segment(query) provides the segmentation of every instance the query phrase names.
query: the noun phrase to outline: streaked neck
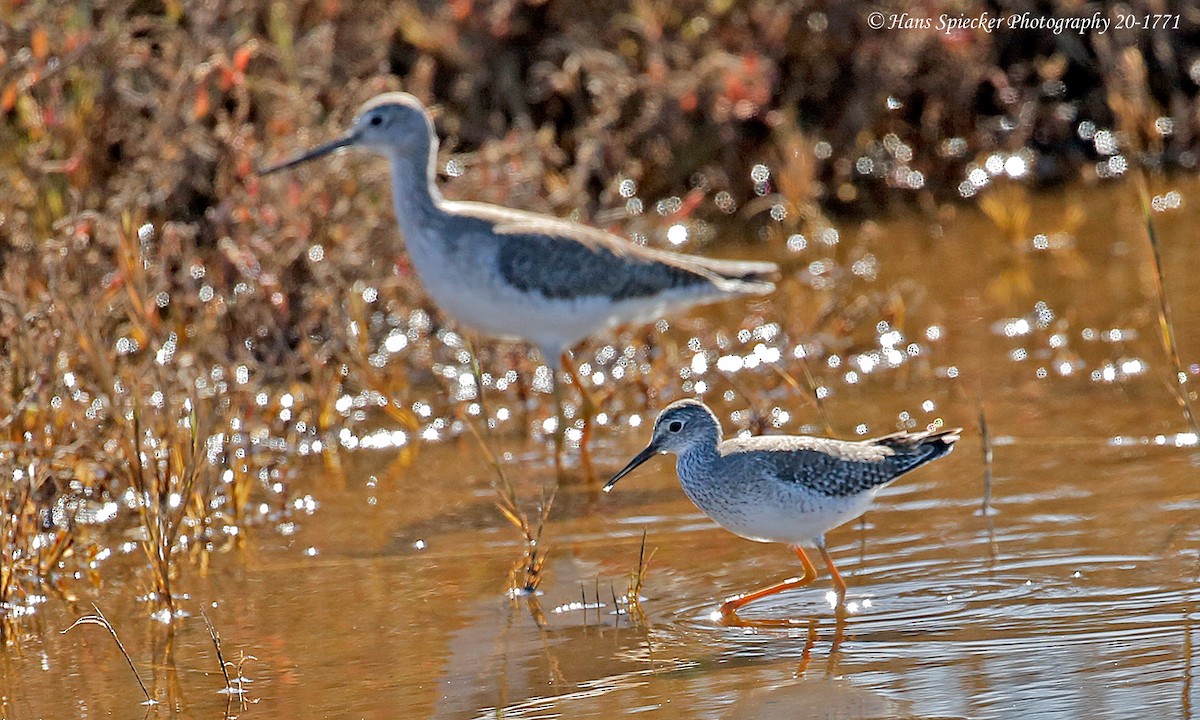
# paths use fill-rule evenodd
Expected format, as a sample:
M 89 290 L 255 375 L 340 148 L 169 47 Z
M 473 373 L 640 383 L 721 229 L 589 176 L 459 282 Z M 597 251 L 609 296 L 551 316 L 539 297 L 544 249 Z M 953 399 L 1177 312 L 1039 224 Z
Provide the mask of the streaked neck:
M 716 427 L 703 429 L 703 436 L 695 438 L 687 448 L 678 454 L 677 463 L 677 471 L 682 483 L 686 486 L 695 479 L 711 471 L 714 464 L 718 458 L 718 446 L 720 439 L 720 430 Z
M 391 167 L 392 193 L 397 221 L 410 249 L 420 251 L 420 246 L 427 246 L 437 234 L 436 226 L 442 213 L 441 206 L 443 198 L 435 184 L 436 150 L 432 148 L 423 155 L 396 151 L 387 154 Z

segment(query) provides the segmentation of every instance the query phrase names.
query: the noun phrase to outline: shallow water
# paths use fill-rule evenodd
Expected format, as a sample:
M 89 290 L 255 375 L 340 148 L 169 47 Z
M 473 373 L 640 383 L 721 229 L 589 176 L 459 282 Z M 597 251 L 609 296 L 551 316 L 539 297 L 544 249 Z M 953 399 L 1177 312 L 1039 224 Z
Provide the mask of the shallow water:
M 1160 347 L 1140 215 L 1130 186 L 1053 192 L 1033 199 L 1026 239 L 1057 232 L 1072 205 L 1086 210 L 1069 232 L 1085 265 L 1034 249 L 1023 260 L 1033 293 L 1010 301 L 984 290 L 1016 257 L 1003 233 L 976 211 L 964 208 L 941 220 L 940 238 L 930 239 L 932 220 L 902 217 L 848 232 L 826 254 L 848 260 L 868 235 L 880 277 L 868 291 L 899 287 L 906 301 L 900 315 L 826 353 L 812 368 L 830 390 L 825 407 L 839 435 L 876 434 L 937 421 L 968 428 L 956 452 L 886 489 L 867 516 L 829 533 L 829 547 L 849 585 L 849 614 L 841 620 L 829 604 L 826 572 L 813 585 L 751 605 L 746 618 L 793 620 L 791 627 L 726 628 L 709 617 L 722 598 L 799 573 L 786 548 L 743 541 L 713 526 L 683 497 L 667 458 L 648 463 L 606 496 L 585 483 L 561 487 L 543 537 L 549 552 L 539 596 L 509 598 L 507 578 L 523 544 L 494 506 L 491 469 L 468 434 L 420 444 L 411 464 L 387 449 L 304 458 L 303 488 L 319 505 L 287 531 L 257 527 L 238 549 L 213 556 L 206 572 L 190 567 L 184 581 L 189 617 L 170 627 L 146 618 L 136 552 L 115 559 L 104 585 L 72 602 L 52 596 L 19 625 L 17 643 L 1 654 L 3 718 L 139 716 L 141 693 L 110 639 L 94 625 L 59 634 L 97 598 L 163 706 L 152 712 L 190 717 L 586 717 L 628 714 L 707 718 L 834 717 L 1192 717 L 1193 640 L 1200 571 L 1199 449 L 1166 385 L 1172 372 Z M 790 303 L 815 296 L 807 269 L 823 252 L 811 246 L 801 253 L 760 251 L 785 263 L 787 279 L 772 299 L 705 309 L 659 334 L 657 363 L 689 364 L 695 329 L 783 324 L 775 344 L 789 373 L 800 373 L 792 346 L 805 339 L 789 321 Z M 1193 383 L 1200 372 L 1200 283 L 1195 274 L 1197 208 L 1157 214 L 1181 354 Z M 728 393 L 712 370 L 707 394 L 733 433 L 732 413 L 754 404 L 790 411 L 779 431 L 818 431 L 822 423 L 811 402 L 760 365 L 731 372 L 740 389 Z M 601 475 L 617 469 L 644 444 L 653 410 L 620 396 L 610 422 L 595 431 L 595 461 Z M 510 428 L 496 442 L 526 507 L 553 476 L 542 444 Z M 247 653 L 248 705 L 228 704 L 201 609 L 221 634 L 227 661 Z M 642 593 L 643 622 L 613 611 L 637 563 L 643 534 L 651 560 Z M 922 341 L 919 352 L 892 367 L 866 369 L 892 327 Z M 981 512 L 985 471 L 978 419 L 981 401 L 993 443 L 992 513 Z M 748 357 L 758 340 L 749 336 L 711 354 Z M 1197 182 L 1172 182 L 1159 189 L 1199 197 Z M 656 389 L 665 399 L 683 395 L 681 378 Z M 747 306 L 762 319 L 747 324 Z

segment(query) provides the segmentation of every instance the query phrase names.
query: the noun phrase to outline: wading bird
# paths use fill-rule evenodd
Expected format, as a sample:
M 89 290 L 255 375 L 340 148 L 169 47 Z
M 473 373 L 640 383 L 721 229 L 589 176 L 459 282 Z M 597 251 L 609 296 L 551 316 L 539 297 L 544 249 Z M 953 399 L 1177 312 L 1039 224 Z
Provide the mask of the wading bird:
M 858 442 L 803 436 L 756 436 L 723 441 L 719 419 L 705 403 L 687 398 L 668 405 L 657 417 L 649 444 L 603 487 L 607 493 L 624 476 L 659 453 L 677 454 L 677 474 L 685 494 L 706 515 L 727 530 L 752 541 L 785 543 L 796 551 L 805 574 L 750 593 L 730 598 L 721 605 L 721 617 L 736 620 L 736 611 L 752 601 L 812 582 L 818 573 L 800 545 L 812 544 L 821 552 L 842 605 L 847 587 L 826 549 L 824 533 L 865 513 L 878 491 L 907 472 L 950 453 L 962 429 L 900 433 Z
M 479 202 L 444 200 L 435 183 L 438 142 L 429 113 L 413 95 L 395 92 L 379 95 L 363 105 L 345 135 L 289 160 L 258 171 L 264 175 L 295 166 L 348 147 L 364 148 L 389 160 L 395 212 L 411 261 L 426 291 L 442 310 L 466 327 L 493 338 L 525 340 L 537 347 L 552 372 L 556 405 L 555 460 L 560 459 L 564 422 L 558 376 L 572 346 L 604 328 L 653 320 L 691 306 L 749 294 L 765 294 L 775 289 L 771 279 L 778 271 L 773 263 L 708 259 L 641 247 L 602 230 L 561 219 Z M 571 373 L 586 405 L 590 403 L 576 373 Z M 580 448 L 586 464 L 586 442 Z

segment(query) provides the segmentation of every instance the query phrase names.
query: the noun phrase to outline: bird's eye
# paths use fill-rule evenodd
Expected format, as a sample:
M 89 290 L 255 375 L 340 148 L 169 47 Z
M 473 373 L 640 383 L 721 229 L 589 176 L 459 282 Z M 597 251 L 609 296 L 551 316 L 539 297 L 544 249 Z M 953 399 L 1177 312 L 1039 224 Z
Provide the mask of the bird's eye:
M 378 115 L 370 117 L 369 124 L 373 126 L 378 126 L 382 124 L 382 117 Z
M 668 430 L 671 432 L 679 432 L 682 428 L 682 422 L 678 421 L 671 421 L 668 426 Z

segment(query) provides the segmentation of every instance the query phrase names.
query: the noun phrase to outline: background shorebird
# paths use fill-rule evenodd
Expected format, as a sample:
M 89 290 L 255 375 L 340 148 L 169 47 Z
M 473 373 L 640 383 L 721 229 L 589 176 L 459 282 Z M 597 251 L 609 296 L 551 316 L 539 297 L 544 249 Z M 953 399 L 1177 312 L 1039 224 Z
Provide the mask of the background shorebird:
M 572 346 L 605 327 L 645 322 L 691 306 L 748 294 L 765 294 L 775 289 L 772 280 L 778 269 L 773 263 L 707 259 L 641 247 L 599 229 L 556 218 L 478 202 L 444 200 L 435 183 L 438 141 L 430 117 L 417 98 L 405 93 L 386 93 L 364 104 L 346 134 L 289 160 L 258 171 L 263 175 L 289 168 L 347 147 L 363 147 L 386 157 L 390 163 L 395 212 L 411 261 L 427 292 L 441 309 L 464 325 L 490 337 L 523 340 L 535 345 L 552 371 L 557 414 L 555 461 L 561 454 L 564 420 L 558 374 Z M 587 407 L 590 403 L 576 372 L 571 373 Z M 583 460 L 587 464 L 586 439 L 580 443 Z
M 950 453 L 962 429 L 900 433 L 858 442 L 803 436 L 756 436 L 723 441 L 719 420 L 709 407 L 697 400 L 686 399 L 669 404 L 657 417 L 649 445 L 603 487 L 607 492 L 628 473 L 661 452 L 677 454 L 677 473 L 686 496 L 705 514 L 727 530 L 753 541 L 786 543 L 796 551 L 805 574 L 747 594 L 730 598 L 721 605 L 721 618 L 737 622 L 736 610 L 755 600 L 812 582 L 818 573 L 800 545 L 808 542 L 817 547 L 829 570 L 841 605 L 847 588 L 825 547 L 824 533 L 866 512 L 878 491 L 907 472 Z

